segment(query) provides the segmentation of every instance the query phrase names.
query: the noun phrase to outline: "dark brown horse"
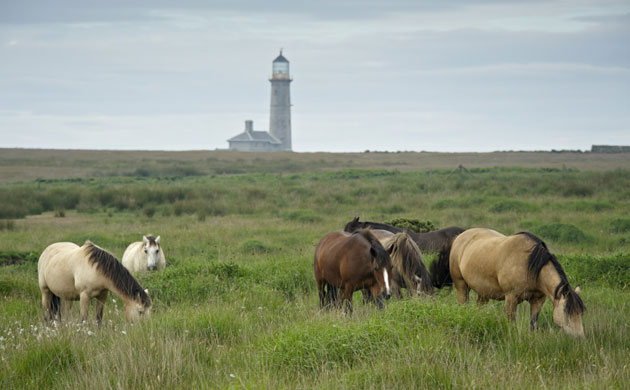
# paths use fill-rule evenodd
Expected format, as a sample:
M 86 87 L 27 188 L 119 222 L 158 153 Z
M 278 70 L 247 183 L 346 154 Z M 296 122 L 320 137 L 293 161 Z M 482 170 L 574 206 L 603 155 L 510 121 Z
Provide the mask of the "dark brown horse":
M 369 228 L 385 230 L 395 233 L 405 232 L 412 238 L 422 252 L 426 254 L 428 253 L 439 252 L 439 258 L 443 260 L 432 263 L 431 268 L 432 282 L 434 286 L 440 288 L 446 285 L 453 284 L 448 271 L 440 270 L 435 268 L 444 265 L 444 259 L 448 264 L 448 257 L 452 243 L 458 235 L 462 233 L 465 229 L 456 226 L 452 226 L 426 233 L 419 233 L 402 229 L 382 223 L 364 221 L 360 223 L 359 217 L 355 217 L 352 221 L 346 224 L 344 231 L 348 232 L 352 232 L 358 229 Z M 445 279 L 436 279 L 433 274 L 445 275 Z
M 378 298 L 382 291 L 388 299 L 391 295 L 390 287 L 392 268 L 391 260 L 388 253 L 373 234 L 368 230 L 360 230 L 354 233 L 338 232 L 327 233 L 320 241 L 315 250 L 314 263 L 314 273 L 318 288 L 321 309 L 334 304 L 340 308 L 346 300 L 345 311 L 352 313 L 352 295 L 356 290 L 369 289 L 373 298 L 380 308 L 382 304 Z M 337 289 L 339 289 L 339 299 L 337 299 Z

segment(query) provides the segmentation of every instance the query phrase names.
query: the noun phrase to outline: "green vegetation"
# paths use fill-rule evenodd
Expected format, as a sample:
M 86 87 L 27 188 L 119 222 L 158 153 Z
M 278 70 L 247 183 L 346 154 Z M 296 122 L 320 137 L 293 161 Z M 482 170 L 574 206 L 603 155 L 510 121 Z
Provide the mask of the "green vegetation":
M 336 164 L 337 155 L 323 156 L 310 171 L 297 158 L 244 160 L 241 165 L 206 159 L 204 168 L 192 162 L 107 165 L 116 175 L 3 183 L 0 192 L 0 388 L 48 389 L 175 388 L 351 388 L 627 388 L 630 384 L 630 171 L 623 170 L 582 171 L 552 167 L 470 168 L 471 175 L 452 174 L 452 168 L 432 171 L 376 169 L 319 170 Z M 448 226 L 489 227 L 507 234 L 528 230 L 545 240 L 564 268 L 572 285 L 581 284 L 587 309 L 584 319 L 585 340 L 573 340 L 553 325 L 551 304 L 543 306 L 539 331 L 530 332 L 528 304 L 520 305 L 515 324 L 505 319 L 503 302 L 459 306 L 452 291 L 444 290 L 431 297 L 388 301 L 384 311 L 363 303 L 357 292 L 352 318 L 334 310 L 319 312 L 312 265 L 314 248 L 324 233 L 340 229 L 355 216 L 425 231 Z M 90 308 L 90 323 L 81 325 L 76 303 L 69 324 L 46 327 L 42 320 L 41 298 L 37 284 L 37 259 L 45 247 L 54 242 L 91 240 L 120 257 L 128 244 L 149 233 L 160 236 L 167 260 L 166 270 L 137 277 L 153 300 L 152 318 L 135 326 L 126 323 L 120 298 L 109 295 L 101 328 L 94 323 L 94 303 Z M 217 175 L 206 170 L 211 166 L 238 175 Z M 86 157 L 85 165 L 97 171 L 104 169 Z M 370 152 L 367 156 L 378 159 L 386 154 Z

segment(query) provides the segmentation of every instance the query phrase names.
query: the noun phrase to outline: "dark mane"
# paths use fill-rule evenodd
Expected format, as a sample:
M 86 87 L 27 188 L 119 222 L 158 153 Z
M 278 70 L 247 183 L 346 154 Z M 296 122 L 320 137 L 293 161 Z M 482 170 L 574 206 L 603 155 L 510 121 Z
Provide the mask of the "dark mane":
M 344 230 L 346 232 L 352 233 L 358 230 L 363 229 L 369 228 L 389 231 L 393 233 L 399 233 L 403 232 L 403 229 L 399 228 L 389 225 L 381 223 L 364 221 L 365 222 L 359 222 L 359 217 L 355 217 L 354 219 L 346 224 Z
M 120 292 L 128 297 L 135 299 L 139 298 L 145 307 L 151 306 L 151 300 L 134 277 L 130 273 L 117 258 L 105 250 L 95 245 L 88 240 L 84 245 L 86 255 L 88 256 L 89 263 L 93 265 L 108 278 L 113 282 L 115 286 Z
M 367 240 L 370 244 L 370 253 L 372 256 L 372 260 L 375 261 L 379 268 L 386 267 L 391 261 L 389 254 L 381 244 L 377 238 L 371 233 L 370 229 L 363 229 L 354 232 L 353 235 L 360 235 Z
M 550 262 L 557 272 L 561 280 L 554 290 L 554 298 L 559 299 L 557 298 L 563 295 L 567 297 L 567 302 L 565 308 L 566 314 L 582 314 L 585 310 L 585 305 L 579 296 L 570 286 L 565 272 L 555 256 L 549 252 L 547 245 L 542 240 L 531 233 L 527 232 L 520 232 L 516 234 L 523 234 L 536 243 L 530 254 L 528 261 L 528 271 L 531 277 L 537 279 L 543 267 Z

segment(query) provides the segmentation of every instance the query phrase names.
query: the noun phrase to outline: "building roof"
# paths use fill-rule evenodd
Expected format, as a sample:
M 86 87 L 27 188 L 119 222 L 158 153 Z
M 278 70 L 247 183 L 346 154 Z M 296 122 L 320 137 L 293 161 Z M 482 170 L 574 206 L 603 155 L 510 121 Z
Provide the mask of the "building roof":
M 249 132 L 245 131 L 229 139 L 228 138 L 228 142 L 266 142 L 272 144 L 282 144 L 282 142 L 275 137 L 269 133 L 265 131 L 251 131 Z
M 281 49 L 279 56 L 272 62 L 289 62 L 283 55 Z

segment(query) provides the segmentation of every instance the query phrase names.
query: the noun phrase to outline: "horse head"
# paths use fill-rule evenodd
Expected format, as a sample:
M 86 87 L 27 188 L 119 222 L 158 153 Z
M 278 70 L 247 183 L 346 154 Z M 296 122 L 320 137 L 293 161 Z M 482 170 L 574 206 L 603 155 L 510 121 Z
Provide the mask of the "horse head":
M 132 299 L 127 302 L 125 310 L 126 317 L 129 322 L 134 323 L 141 319 L 150 317 L 151 305 L 151 301 L 148 295 L 148 290 L 146 289 L 143 291 L 138 293 L 135 299 Z
M 359 217 L 355 217 L 354 219 L 346 224 L 343 231 L 351 233 L 355 231 L 359 226 Z
M 157 268 L 160 257 L 160 235 L 156 238 L 150 235 L 148 236 L 143 236 L 144 250 L 147 257 L 147 268 L 149 271 L 156 270 Z
M 567 283 L 559 286 L 556 290 L 555 297 L 553 303 L 554 307 L 553 312 L 553 319 L 554 323 L 562 328 L 564 332 L 572 336 L 579 337 L 584 337 L 582 321 L 582 315 L 585 310 L 585 306 L 579 295 L 580 288 L 578 285 L 573 291 Z
M 378 297 L 382 292 L 386 300 L 391 297 L 391 287 L 392 264 L 388 252 L 376 241 L 378 245 L 374 245 L 369 249 L 373 259 L 373 277 L 378 283 L 372 287 L 372 293 L 374 297 Z

